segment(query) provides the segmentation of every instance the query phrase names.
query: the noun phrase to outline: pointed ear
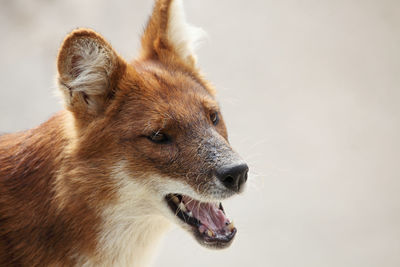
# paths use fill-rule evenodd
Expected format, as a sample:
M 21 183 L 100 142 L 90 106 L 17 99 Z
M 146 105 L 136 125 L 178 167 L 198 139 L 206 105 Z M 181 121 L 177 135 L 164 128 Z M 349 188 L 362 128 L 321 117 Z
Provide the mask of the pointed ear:
M 195 27 L 187 23 L 186 20 L 182 0 L 156 0 L 152 15 L 149 20 L 145 31 L 142 37 L 142 59 L 154 59 L 170 61 L 173 58 L 177 58 L 193 67 L 196 62 L 196 57 L 193 51 L 206 34 L 201 28 Z
M 125 70 L 126 64 L 117 54 L 112 48 L 110 44 L 102 37 L 94 31 L 87 29 L 78 29 L 69 34 L 65 39 L 59 51 L 57 61 L 59 86 L 64 98 L 67 109 L 68 109 L 80 117 L 95 116 L 102 112 L 105 108 L 109 100 L 113 98 L 117 83 Z

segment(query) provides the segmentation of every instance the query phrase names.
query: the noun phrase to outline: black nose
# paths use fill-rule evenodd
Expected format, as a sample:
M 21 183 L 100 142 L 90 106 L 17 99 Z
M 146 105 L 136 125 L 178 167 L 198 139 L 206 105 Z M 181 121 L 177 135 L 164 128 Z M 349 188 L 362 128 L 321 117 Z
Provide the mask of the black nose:
M 234 191 L 239 192 L 240 192 L 242 185 L 247 181 L 247 177 L 248 171 L 249 169 L 247 164 L 241 163 L 243 164 L 225 166 L 219 169 L 218 169 L 216 173 L 218 178 L 225 186 L 226 187 Z

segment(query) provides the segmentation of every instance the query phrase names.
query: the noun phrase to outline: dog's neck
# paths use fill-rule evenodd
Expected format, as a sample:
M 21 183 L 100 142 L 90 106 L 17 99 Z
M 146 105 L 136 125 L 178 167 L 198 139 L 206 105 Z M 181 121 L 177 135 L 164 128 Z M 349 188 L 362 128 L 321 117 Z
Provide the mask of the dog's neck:
M 84 266 L 123 266 L 142 267 L 149 266 L 152 260 L 152 256 L 157 248 L 160 239 L 168 227 L 169 223 L 162 217 L 152 217 L 151 217 L 132 220 L 131 221 L 121 218 L 113 220 L 109 220 L 105 226 L 105 228 L 101 234 L 101 237 L 96 257 L 88 259 L 82 258 L 77 265 Z
M 121 186 L 119 191 L 120 197 L 118 202 L 104 210 L 103 215 L 103 221 L 98 241 L 98 245 L 95 257 L 91 259 L 84 259 L 77 265 L 88 266 L 124 266 L 141 267 L 148 266 L 151 262 L 152 256 L 157 248 L 160 239 L 170 226 L 170 222 L 164 216 L 149 213 L 149 204 L 146 196 L 148 193 L 143 187 L 136 183 L 131 181 Z

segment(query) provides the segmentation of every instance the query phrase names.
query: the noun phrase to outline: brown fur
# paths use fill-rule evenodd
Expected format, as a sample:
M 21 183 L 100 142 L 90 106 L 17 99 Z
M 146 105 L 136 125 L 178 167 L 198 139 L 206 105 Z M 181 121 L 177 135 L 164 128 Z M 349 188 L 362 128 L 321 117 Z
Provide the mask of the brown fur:
M 166 35 L 168 20 L 168 9 L 172 1 L 162 0 L 157 1 L 142 40 L 142 53 L 139 59 L 128 65 L 100 35 L 89 29 L 77 29 L 67 36 L 62 45 L 58 57 L 59 84 L 65 100 L 66 109 L 38 127 L 24 132 L 0 136 L 0 266 L 70 266 L 78 263 L 77 255 L 95 256 L 98 245 L 98 236 L 101 229 L 101 211 L 117 201 L 118 186 L 111 176 L 112 168 L 122 160 L 128 163 L 128 169 L 139 181 L 151 173 L 183 181 L 193 187 L 200 194 L 206 194 L 211 187 L 211 169 L 223 160 L 211 155 L 208 148 L 220 144 L 222 152 L 230 150 L 227 138 L 227 132 L 222 118 L 217 126 L 213 126 L 209 117 L 211 113 L 219 111 L 212 86 L 201 76 L 195 65 L 194 55 L 183 59 L 176 52 L 173 45 Z M 96 86 L 88 85 L 84 89 L 71 87 L 72 82 L 84 71 L 79 67 L 84 59 L 77 50 L 83 44 L 93 48 L 99 48 L 107 64 L 93 67 L 95 72 L 105 76 L 96 76 Z M 160 129 L 174 139 L 173 144 L 158 145 L 149 141 L 147 137 Z

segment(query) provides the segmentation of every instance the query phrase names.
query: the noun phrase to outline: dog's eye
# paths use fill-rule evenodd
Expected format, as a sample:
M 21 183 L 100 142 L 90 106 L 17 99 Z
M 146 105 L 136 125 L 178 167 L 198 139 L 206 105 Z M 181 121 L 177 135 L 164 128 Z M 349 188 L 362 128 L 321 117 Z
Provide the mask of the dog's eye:
M 210 115 L 210 119 L 214 125 L 217 125 L 219 121 L 219 117 L 218 112 L 212 112 Z
M 148 136 L 148 139 L 153 142 L 159 144 L 165 144 L 170 142 L 171 140 L 169 136 L 163 133 L 159 132 L 155 132 Z

